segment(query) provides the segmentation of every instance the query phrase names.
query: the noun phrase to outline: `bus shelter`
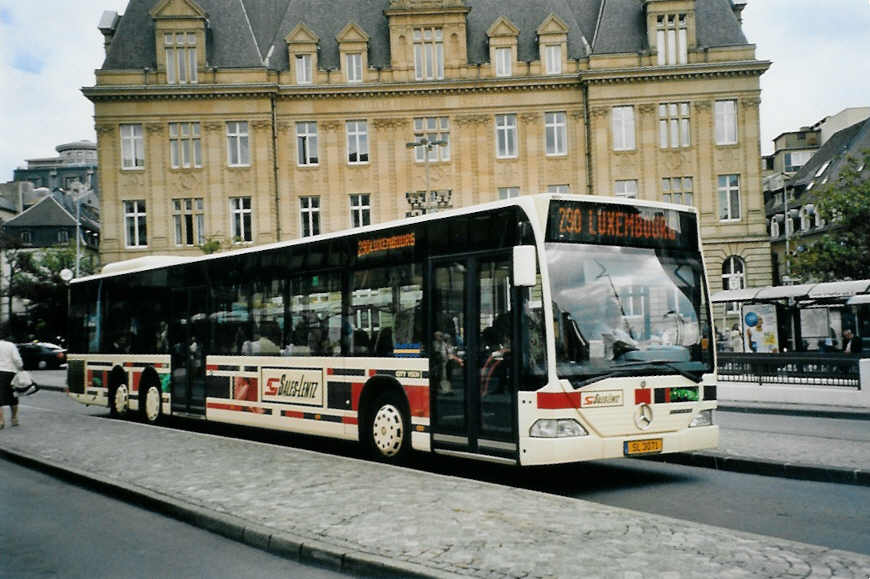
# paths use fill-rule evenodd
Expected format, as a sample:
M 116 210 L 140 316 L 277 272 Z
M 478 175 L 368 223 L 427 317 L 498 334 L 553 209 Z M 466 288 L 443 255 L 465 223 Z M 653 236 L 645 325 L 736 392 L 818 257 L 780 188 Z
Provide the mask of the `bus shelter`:
M 730 311 L 740 311 L 739 322 L 728 327 L 728 320 L 724 316 L 717 328 L 720 351 L 755 353 L 772 353 L 809 351 L 832 352 L 841 350 L 843 346 L 843 331 L 848 330 L 861 339 L 866 353 L 870 344 L 870 280 L 849 280 L 843 281 L 716 291 L 711 297 L 712 303 L 731 304 Z

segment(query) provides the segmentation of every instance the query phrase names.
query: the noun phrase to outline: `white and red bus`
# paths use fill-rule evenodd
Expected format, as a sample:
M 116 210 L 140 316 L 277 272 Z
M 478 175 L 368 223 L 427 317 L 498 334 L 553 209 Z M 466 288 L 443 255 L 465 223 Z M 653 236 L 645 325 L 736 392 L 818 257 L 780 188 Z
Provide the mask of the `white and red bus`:
M 194 258 L 148 257 L 108 265 L 102 273 L 71 282 L 69 395 L 81 403 L 107 406 L 114 416 L 136 415 L 150 424 L 170 415 L 360 441 L 382 460 L 399 461 L 412 449 L 515 464 L 532 465 L 693 450 L 717 446 L 715 359 L 710 306 L 695 209 L 690 207 L 596 197 L 551 194 L 523 197 L 325 235 Z

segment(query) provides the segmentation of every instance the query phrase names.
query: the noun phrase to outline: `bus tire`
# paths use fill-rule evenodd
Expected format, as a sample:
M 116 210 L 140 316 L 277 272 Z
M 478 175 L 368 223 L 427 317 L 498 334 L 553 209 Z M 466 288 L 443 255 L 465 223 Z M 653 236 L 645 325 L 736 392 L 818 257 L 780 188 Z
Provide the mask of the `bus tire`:
M 399 463 L 407 459 L 410 452 L 410 442 L 411 434 L 409 414 L 406 402 L 399 392 L 392 390 L 387 390 L 379 395 L 366 413 L 366 420 L 363 433 L 365 443 L 369 451 L 376 460 L 389 463 Z
M 109 396 L 109 404 L 110 416 L 114 418 L 123 418 L 127 416 L 129 409 L 129 389 L 126 383 L 121 383 L 110 389 Z
M 139 404 L 142 420 L 149 424 L 157 424 L 161 420 L 162 414 L 162 395 L 160 387 L 158 383 L 151 382 L 147 386 L 143 385 L 140 389 L 139 398 Z

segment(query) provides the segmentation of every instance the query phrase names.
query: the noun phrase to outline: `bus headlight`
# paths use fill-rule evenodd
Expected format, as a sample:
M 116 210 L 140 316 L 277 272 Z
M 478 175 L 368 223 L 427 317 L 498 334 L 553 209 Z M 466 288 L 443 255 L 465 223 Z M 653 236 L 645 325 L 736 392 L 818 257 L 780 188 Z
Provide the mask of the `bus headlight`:
M 557 438 L 587 436 L 588 432 L 575 419 L 539 419 L 531 427 L 529 433 L 530 437 L 549 438 Z
M 713 412 L 712 408 L 707 410 L 704 410 L 696 414 L 689 426 L 690 428 L 692 427 L 713 426 Z

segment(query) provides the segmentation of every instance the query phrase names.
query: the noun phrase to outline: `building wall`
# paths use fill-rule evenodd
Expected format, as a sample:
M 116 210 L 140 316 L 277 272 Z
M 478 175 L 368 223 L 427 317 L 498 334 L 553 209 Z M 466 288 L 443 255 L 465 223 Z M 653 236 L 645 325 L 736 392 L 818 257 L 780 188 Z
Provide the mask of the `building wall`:
M 296 85 L 294 71 L 202 69 L 198 84 L 168 90 L 160 71 L 98 70 L 96 87 L 84 90 L 95 106 L 102 198 L 102 261 L 106 263 L 152 253 L 200 254 L 199 248 L 174 246 L 171 204 L 173 198 L 203 197 L 206 235 L 231 246 L 229 198 L 240 194 L 252 196 L 254 244 L 300 237 L 300 196 L 320 196 L 321 233 L 350 227 L 350 194 L 370 193 L 373 223 L 404 217 L 410 209 L 405 193 L 426 190 L 426 163 L 418 162 L 406 144 L 414 140 L 415 117 L 448 117 L 451 159 L 429 163 L 430 190 L 450 191 L 452 207 L 497 200 L 499 187 L 518 187 L 521 195 L 542 192 L 552 185 L 569 185 L 572 192 L 612 195 L 615 180 L 638 180 L 638 198 L 662 200 L 662 178 L 684 176 L 693 178 L 694 203 L 699 209 L 711 290 L 721 289 L 722 262 L 733 254 L 746 260 L 746 286 L 763 286 L 771 283 L 770 247 L 762 198 L 758 106 L 760 102 L 759 78 L 769 64 L 755 60 L 753 45 L 690 51 L 687 66 L 655 68 L 655 53 L 595 55 L 577 60 L 564 59 L 561 75 L 545 75 L 541 61 L 513 62 L 514 77 L 496 78 L 492 64 L 469 65 L 463 55 L 464 34 L 451 35 L 463 42 L 445 41 L 445 80 L 426 83 L 413 80 L 413 51 L 396 45 L 425 13 L 394 15 L 391 52 L 393 66 L 385 69 L 365 68 L 362 84 L 346 84 L 342 71 L 315 70 L 314 85 Z M 169 122 L 199 121 L 204 165 L 194 169 L 171 169 L 169 161 Z M 667 150 L 659 147 L 658 104 L 689 102 L 691 145 Z M 122 200 L 145 199 L 148 224 L 148 247 L 134 250 L 125 248 Z M 121 169 L 119 124 L 140 122 L 144 127 L 145 165 L 143 169 Z M 226 121 L 248 121 L 252 162 L 248 168 L 227 167 Z M 714 144 L 714 102 L 725 99 L 737 101 L 738 139 L 735 145 Z M 614 105 L 634 108 L 636 147 L 630 151 L 613 151 L 612 113 Z M 498 159 L 495 150 L 495 114 L 517 114 L 518 150 L 516 158 Z M 347 162 L 345 122 L 351 119 L 368 122 L 369 163 L 352 165 Z M 741 206 L 739 219 L 723 221 L 719 219 L 718 176 L 739 174 Z M 555 156 L 546 155 L 544 114 L 557 111 L 567 113 L 567 154 Z M 319 165 L 297 165 L 296 122 L 317 122 Z M 443 27 L 462 31 L 461 13 L 445 14 Z M 540 33 L 559 39 L 560 27 L 551 21 Z

